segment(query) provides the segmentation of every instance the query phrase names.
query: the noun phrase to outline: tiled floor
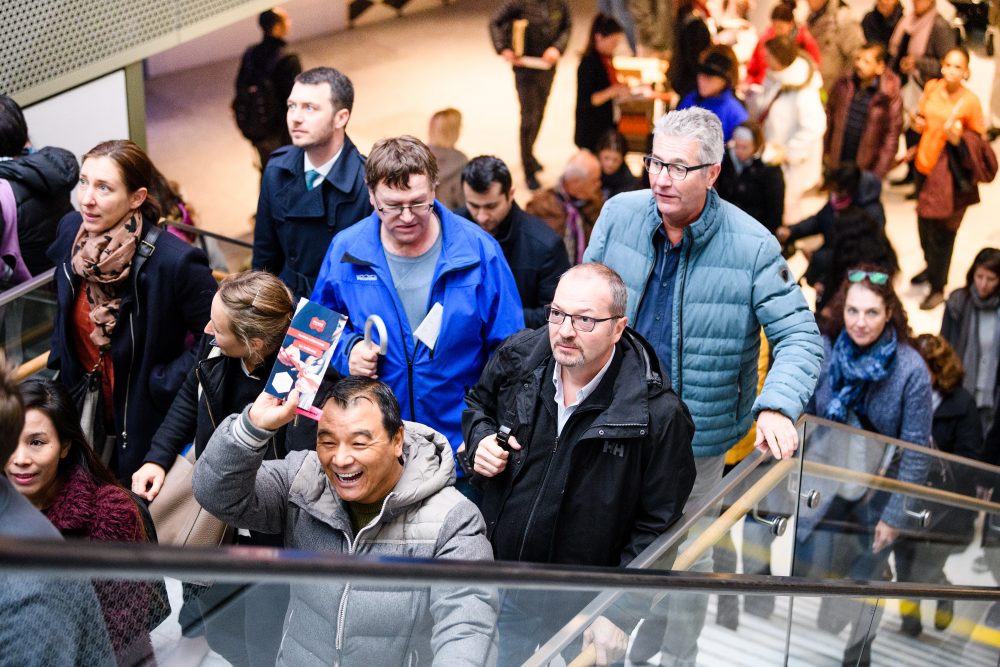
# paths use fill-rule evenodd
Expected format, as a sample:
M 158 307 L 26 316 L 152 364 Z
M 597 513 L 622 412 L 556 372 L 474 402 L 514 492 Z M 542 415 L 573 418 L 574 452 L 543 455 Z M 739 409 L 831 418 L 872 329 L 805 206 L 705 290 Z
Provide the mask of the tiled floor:
M 510 69 L 493 52 L 486 27 L 489 10 L 496 4 L 487 0 L 457 0 L 456 4 L 294 45 L 306 68 L 327 63 L 349 74 L 356 88 L 356 106 L 347 130 L 364 153 L 380 137 L 408 132 L 424 138 L 428 117 L 439 108 L 454 106 L 464 113 L 464 131 L 458 147 L 471 156 L 491 152 L 518 169 L 517 132 L 518 108 Z M 163 172 L 179 181 L 205 227 L 235 236 L 248 234 L 256 201 L 258 182 L 252 147 L 237 133 L 229 107 L 237 63 L 223 62 L 147 81 L 148 134 L 151 153 Z M 574 24 L 572 44 L 558 70 L 536 152 L 547 169 L 540 175 L 544 186 L 556 181 L 561 166 L 574 149 L 572 142 L 576 66 L 594 10 L 592 1 L 573 0 Z M 902 190 L 889 188 L 884 197 L 888 218 L 888 233 L 899 254 L 903 272 L 898 286 L 916 332 L 937 331 L 943 307 L 925 313 L 916 307 L 925 293 L 909 286 L 908 278 L 924 266 L 918 240 L 913 202 L 904 201 Z M 1000 184 L 982 188 L 983 203 L 970 210 L 957 238 L 949 288 L 959 287 L 975 253 L 985 245 L 1000 246 Z M 994 62 L 977 53 L 972 64 L 972 87 L 987 105 Z M 801 273 L 805 265 L 801 254 L 792 260 L 793 269 Z M 819 208 L 822 200 L 814 199 L 804 205 L 805 211 Z M 522 186 L 519 200 L 527 193 Z

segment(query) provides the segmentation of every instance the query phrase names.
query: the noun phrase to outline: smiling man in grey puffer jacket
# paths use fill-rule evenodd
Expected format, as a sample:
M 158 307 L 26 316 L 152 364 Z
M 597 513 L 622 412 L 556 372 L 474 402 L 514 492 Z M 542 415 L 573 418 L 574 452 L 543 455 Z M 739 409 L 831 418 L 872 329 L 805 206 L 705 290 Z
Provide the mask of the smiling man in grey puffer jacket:
M 284 403 L 264 393 L 247 409 L 222 421 L 196 465 L 193 480 L 195 498 L 212 514 L 234 526 L 270 533 L 283 533 L 286 548 L 365 555 L 472 560 L 493 560 L 479 509 L 453 488 L 455 474 L 450 445 L 442 435 L 423 425 L 401 421 L 399 407 L 390 389 L 382 381 L 354 376 L 334 384 L 318 425 L 316 451 L 291 452 L 285 459 L 262 462 L 267 443 L 277 429 L 294 418 L 295 392 Z M 497 594 L 487 587 L 448 585 L 370 588 L 341 583 L 292 585 L 278 665 L 383 665 L 419 664 L 484 665 L 494 661 Z

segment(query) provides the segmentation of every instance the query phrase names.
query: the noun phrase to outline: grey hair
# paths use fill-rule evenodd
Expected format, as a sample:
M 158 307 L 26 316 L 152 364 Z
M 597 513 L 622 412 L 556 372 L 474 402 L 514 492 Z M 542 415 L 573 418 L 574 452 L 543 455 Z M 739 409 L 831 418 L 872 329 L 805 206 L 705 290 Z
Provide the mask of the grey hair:
M 618 273 L 606 265 L 595 262 L 587 262 L 572 267 L 561 275 L 560 282 L 574 272 L 588 271 L 607 282 L 611 293 L 611 315 L 617 317 L 622 317 L 626 314 L 628 296 L 626 285 Z
M 713 112 L 697 107 L 691 107 L 683 110 L 673 111 L 664 115 L 656 122 L 653 133 L 654 139 L 667 136 L 691 138 L 699 143 L 699 162 L 709 164 L 721 164 L 724 153 L 724 145 L 721 121 Z

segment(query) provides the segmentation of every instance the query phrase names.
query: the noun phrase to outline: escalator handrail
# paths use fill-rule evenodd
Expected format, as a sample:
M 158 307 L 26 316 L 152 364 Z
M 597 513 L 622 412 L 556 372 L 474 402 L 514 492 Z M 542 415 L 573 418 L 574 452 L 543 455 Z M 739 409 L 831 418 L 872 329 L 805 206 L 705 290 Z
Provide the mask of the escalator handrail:
M 956 463 L 966 467 L 975 468 L 992 473 L 1000 476 L 1000 466 L 995 465 L 964 457 L 938 449 L 912 443 L 871 431 L 862 430 L 843 423 L 832 421 L 812 415 L 803 414 L 798 423 L 805 425 L 811 424 L 826 427 L 873 441 L 895 446 Z
M 243 582 L 287 582 L 314 583 L 319 578 L 411 585 L 436 583 L 469 584 L 568 591 L 588 591 L 607 588 L 649 593 L 656 588 L 717 593 L 854 597 L 866 597 L 1000 601 L 1000 588 L 872 581 L 833 580 L 713 573 L 674 572 L 619 568 L 577 567 L 506 562 L 412 559 L 248 547 L 201 548 L 131 543 L 115 544 L 106 542 L 34 540 L 6 537 L 0 538 L 0 571 L 6 575 L 27 574 L 92 578 L 155 578 L 168 576 L 180 579 Z
M 55 268 L 53 267 L 24 282 L 14 286 L 0 293 L 0 308 L 47 284 L 53 280 L 55 272 Z
M 186 232 L 214 239 L 226 243 L 249 249 L 253 247 L 252 243 L 225 236 L 225 235 L 181 222 L 163 219 L 160 224 L 176 228 Z

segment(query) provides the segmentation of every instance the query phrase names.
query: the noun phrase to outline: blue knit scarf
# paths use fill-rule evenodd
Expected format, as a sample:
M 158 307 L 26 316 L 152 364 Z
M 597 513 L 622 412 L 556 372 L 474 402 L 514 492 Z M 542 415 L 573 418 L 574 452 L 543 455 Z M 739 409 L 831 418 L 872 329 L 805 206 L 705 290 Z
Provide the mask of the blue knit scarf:
M 893 364 L 897 348 L 897 335 L 892 325 L 886 327 L 877 341 L 864 349 L 856 345 L 845 329 L 839 335 L 833 349 L 830 366 L 832 397 L 823 414 L 824 418 L 842 423 L 847 423 L 848 411 L 853 411 L 860 416 L 866 416 L 862 398 L 867 383 L 880 381 L 888 375 Z

